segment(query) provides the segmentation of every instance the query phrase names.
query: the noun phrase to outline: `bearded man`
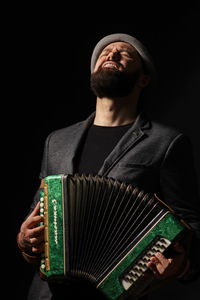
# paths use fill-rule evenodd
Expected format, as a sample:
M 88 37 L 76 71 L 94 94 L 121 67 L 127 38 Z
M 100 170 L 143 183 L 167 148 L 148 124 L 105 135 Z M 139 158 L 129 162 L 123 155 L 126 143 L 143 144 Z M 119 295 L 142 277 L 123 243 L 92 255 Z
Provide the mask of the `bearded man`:
M 194 232 L 195 247 L 191 246 L 190 251 L 180 243 L 174 245 L 174 251 L 170 258 L 159 252 L 149 259 L 148 266 L 150 271 L 148 276 L 153 276 L 161 280 L 175 278 L 182 282 L 195 279 L 199 273 L 198 257 L 200 234 L 200 223 L 199 200 L 196 183 L 196 176 L 194 171 L 192 151 L 190 142 L 186 136 L 173 128 L 169 128 L 150 119 L 142 112 L 139 105 L 145 90 L 154 88 L 156 84 L 156 71 L 151 56 L 143 44 L 134 37 L 126 34 L 119 33 L 106 36 L 96 45 L 91 58 L 91 78 L 90 82 L 91 88 L 96 97 L 96 110 L 86 120 L 65 128 L 52 132 L 47 138 L 45 146 L 40 178 L 56 174 L 89 174 L 109 177 L 136 186 L 145 191 L 155 193 L 183 219 L 191 226 Z M 36 274 L 31 287 L 28 299 L 77 299 L 81 298 L 90 299 L 105 299 L 103 295 L 96 289 L 84 282 L 68 281 L 64 283 L 51 283 L 45 282 Z M 44 249 L 44 226 L 37 226 L 43 219 L 39 214 L 38 194 L 37 192 L 30 213 L 21 226 L 18 236 L 18 244 L 24 256 L 29 262 L 37 260 Z

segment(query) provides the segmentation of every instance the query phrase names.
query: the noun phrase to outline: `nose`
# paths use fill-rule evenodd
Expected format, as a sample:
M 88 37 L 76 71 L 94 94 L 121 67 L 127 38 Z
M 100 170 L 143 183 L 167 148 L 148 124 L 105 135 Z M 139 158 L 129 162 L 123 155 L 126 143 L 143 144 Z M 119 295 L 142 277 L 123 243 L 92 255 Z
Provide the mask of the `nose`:
M 108 60 L 116 60 L 116 61 L 120 59 L 120 52 L 116 49 L 111 51 L 110 51 L 107 57 Z

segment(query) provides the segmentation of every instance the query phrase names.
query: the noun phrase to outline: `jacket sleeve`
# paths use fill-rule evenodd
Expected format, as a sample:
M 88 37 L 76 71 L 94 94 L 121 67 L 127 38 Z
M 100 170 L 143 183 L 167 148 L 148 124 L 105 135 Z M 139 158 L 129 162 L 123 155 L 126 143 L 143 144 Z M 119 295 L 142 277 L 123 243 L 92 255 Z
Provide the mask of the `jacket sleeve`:
M 170 205 L 177 215 L 190 225 L 194 234 L 192 240 L 189 254 L 189 258 L 191 267 L 187 277 L 185 275 L 184 281 L 190 281 L 196 279 L 200 274 L 200 265 L 199 261 L 200 245 L 200 199 L 198 190 L 196 170 L 195 169 L 192 145 L 188 137 L 180 134 L 170 143 L 161 167 L 160 176 L 160 180 L 161 192 L 163 200 Z
M 46 139 L 44 147 L 42 160 L 41 167 L 40 176 L 39 174 L 40 179 L 44 178 L 44 177 L 48 176 L 48 159 L 49 149 L 49 145 L 51 137 L 52 134 L 50 134 Z
M 42 160 L 41 165 L 41 169 L 40 174 L 39 176 L 40 180 L 48 175 L 48 156 L 49 146 L 50 134 L 46 139 L 44 147 Z M 33 201 L 31 204 L 29 212 L 27 216 L 31 213 L 38 202 L 40 198 L 39 199 L 40 195 L 39 193 L 40 190 L 39 187 L 34 196 Z

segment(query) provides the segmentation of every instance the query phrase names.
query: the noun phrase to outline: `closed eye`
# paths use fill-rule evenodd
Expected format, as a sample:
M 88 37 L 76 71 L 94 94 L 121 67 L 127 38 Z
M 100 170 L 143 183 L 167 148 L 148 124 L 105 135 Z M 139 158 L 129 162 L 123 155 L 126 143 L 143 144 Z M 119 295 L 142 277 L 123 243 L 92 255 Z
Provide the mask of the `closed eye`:
M 110 51 L 103 51 L 99 57 L 106 56 L 108 55 Z
M 126 56 L 130 58 L 132 57 L 130 53 L 128 51 L 124 50 L 120 52 L 123 56 Z

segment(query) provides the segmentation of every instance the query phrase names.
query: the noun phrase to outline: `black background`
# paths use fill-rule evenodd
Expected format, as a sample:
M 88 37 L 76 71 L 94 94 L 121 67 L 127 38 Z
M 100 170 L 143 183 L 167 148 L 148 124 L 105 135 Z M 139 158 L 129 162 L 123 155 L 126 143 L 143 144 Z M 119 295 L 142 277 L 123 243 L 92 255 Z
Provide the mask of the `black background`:
M 31 203 L 34 194 L 39 184 L 38 176 L 40 171 L 40 166 L 45 138 L 51 131 L 71 124 L 86 118 L 95 108 L 95 99 L 89 88 L 90 66 L 90 60 L 93 49 L 99 39 L 108 34 L 122 32 L 134 35 L 146 45 L 153 57 L 158 71 L 159 83 L 157 94 L 148 105 L 149 112 L 165 123 L 176 126 L 189 135 L 193 145 L 196 169 L 199 183 L 200 185 L 200 139 L 199 132 L 200 126 L 199 107 L 200 93 L 199 89 L 200 81 L 200 49 L 198 12 L 195 7 L 176 12 L 163 6 L 159 13 L 153 10 L 133 11 L 131 19 L 132 23 L 126 24 L 98 24 L 93 20 L 86 18 L 80 22 L 60 22 L 59 16 L 49 18 L 45 15 L 38 19 L 37 16 L 28 15 L 13 22 L 6 37 L 5 49 L 6 55 L 5 61 L 6 65 L 4 77 L 5 83 L 5 104 L 2 110 L 2 116 L 6 130 L 6 140 L 3 147 L 9 155 L 9 173 L 7 177 L 8 188 L 7 188 L 9 216 L 9 229 L 6 235 L 9 239 L 9 261 L 11 265 L 5 279 L 15 283 L 15 289 L 6 290 L 7 296 L 14 292 L 21 300 L 26 298 L 27 289 L 33 273 L 33 267 L 24 262 L 16 246 L 15 237 Z M 184 300 L 189 299 L 199 299 L 200 290 L 199 281 L 187 286 L 183 286 L 177 283 L 172 283 L 152 295 L 151 299 L 160 299 L 161 295 L 163 300 L 177 296 Z M 104 15 L 108 14 L 105 8 Z M 12 276 L 9 272 L 12 267 Z M 118 12 L 123 13 L 120 8 Z M 87 26 L 86 21 L 90 22 Z

